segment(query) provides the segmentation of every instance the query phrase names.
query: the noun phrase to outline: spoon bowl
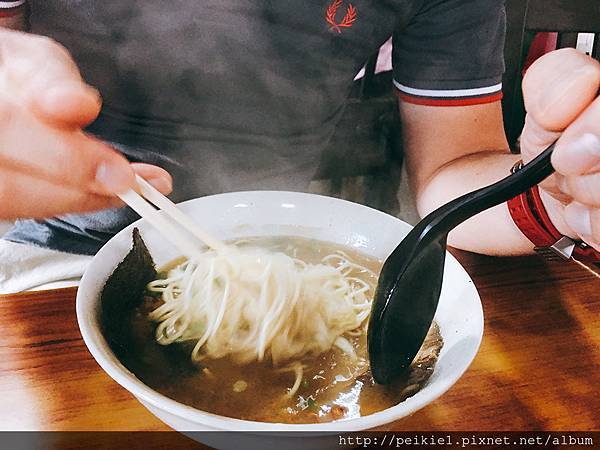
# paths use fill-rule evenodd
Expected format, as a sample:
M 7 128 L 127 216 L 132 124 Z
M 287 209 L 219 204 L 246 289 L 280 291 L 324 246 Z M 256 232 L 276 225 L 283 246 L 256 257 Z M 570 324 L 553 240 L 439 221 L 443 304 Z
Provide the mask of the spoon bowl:
M 427 245 L 418 246 L 420 233 L 415 232 L 406 237 L 388 258 L 383 266 L 376 292 L 372 310 L 372 316 L 380 316 L 385 313 L 384 318 L 393 318 L 393 320 L 383 320 L 373 327 L 373 320 L 369 326 L 369 355 L 396 355 L 391 358 L 378 358 L 376 364 L 371 363 L 371 369 L 375 380 L 383 385 L 393 381 L 395 374 L 400 374 L 409 367 L 425 339 L 433 320 L 437 307 L 442 285 L 446 246 L 445 239 L 435 240 Z M 410 312 L 406 311 L 408 303 L 396 300 L 404 298 L 403 293 L 408 293 L 419 301 L 410 301 Z M 395 299 L 387 304 L 383 300 L 387 297 Z M 398 279 L 397 274 L 403 274 Z

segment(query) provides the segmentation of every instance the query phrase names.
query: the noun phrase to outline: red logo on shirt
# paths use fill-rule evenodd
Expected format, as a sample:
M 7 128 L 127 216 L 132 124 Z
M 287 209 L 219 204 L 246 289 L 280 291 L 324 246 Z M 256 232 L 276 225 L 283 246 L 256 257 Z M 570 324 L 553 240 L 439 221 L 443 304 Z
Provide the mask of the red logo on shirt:
M 344 0 L 334 0 L 327 9 L 326 16 L 326 21 L 330 26 L 330 30 L 334 30 L 338 33 L 341 33 L 341 28 L 351 28 L 357 17 L 356 9 L 353 5 L 349 3 L 347 9 L 346 13 L 341 22 L 338 24 L 335 17 L 337 12 Z

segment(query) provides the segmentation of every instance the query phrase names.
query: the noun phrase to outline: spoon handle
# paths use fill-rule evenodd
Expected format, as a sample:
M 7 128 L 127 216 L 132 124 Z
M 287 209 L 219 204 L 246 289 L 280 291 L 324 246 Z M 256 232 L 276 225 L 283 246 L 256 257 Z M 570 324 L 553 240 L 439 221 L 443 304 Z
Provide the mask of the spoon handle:
M 505 202 L 538 184 L 554 172 L 551 162 L 551 157 L 555 146 L 555 142 L 533 160 L 518 171 L 493 184 L 466 194 L 450 202 L 431 213 L 429 221 L 425 217 L 424 222 L 429 222 L 429 228 L 435 228 L 435 234 L 447 233 L 458 225 L 476 214 Z

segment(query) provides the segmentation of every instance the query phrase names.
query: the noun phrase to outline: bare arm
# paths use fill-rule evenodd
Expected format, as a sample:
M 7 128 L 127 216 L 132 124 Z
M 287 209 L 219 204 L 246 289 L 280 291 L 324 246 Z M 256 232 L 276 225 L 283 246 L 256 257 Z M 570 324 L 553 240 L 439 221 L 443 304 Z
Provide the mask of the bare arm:
M 597 96 L 600 85 L 600 63 L 572 49 L 563 49 L 544 56 L 529 69 L 523 85 L 524 96 L 528 114 L 521 139 L 521 149 L 526 163 L 554 141 L 558 141 L 552 160 L 556 173 L 541 184 L 541 196 L 553 224 L 563 235 L 582 240 L 600 250 L 600 126 L 600 100 Z M 509 153 L 503 129 L 500 102 L 482 105 L 458 107 L 441 107 L 419 106 L 401 102 L 400 111 L 404 125 L 404 136 L 408 169 L 420 214 L 424 215 L 442 204 L 467 192 L 497 181 L 509 173 L 510 168 L 519 157 Z M 534 247 L 515 226 L 504 203 L 471 219 L 451 233 L 448 243 L 459 248 L 491 255 L 511 255 L 529 253 Z
M 506 176 L 519 156 L 510 154 L 504 134 L 500 102 L 474 106 L 438 107 L 411 104 L 400 101 L 400 111 L 402 118 L 407 167 L 420 215 L 424 216 L 439 206 L 465 193 L 496 181 Z M 505 205 L 500 205 L 473 218 L 454 230 L 449 237 L 449 244 L 455 247 L 480 253 L 495 255 L 511 255 L 532 252 L 532 245 L 515 226 Z

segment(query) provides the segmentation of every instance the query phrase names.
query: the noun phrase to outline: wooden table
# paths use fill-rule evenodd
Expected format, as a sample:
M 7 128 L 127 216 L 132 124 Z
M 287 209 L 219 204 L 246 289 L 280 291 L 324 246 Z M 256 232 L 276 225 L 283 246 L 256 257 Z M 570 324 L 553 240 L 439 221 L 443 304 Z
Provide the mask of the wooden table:
M 447 394 L 412 416 L 391 425 L 392 430 L 433 431 L 513 430 L 584 431 L 600 429 L 600 291 L 600 280 L 573 263 L 547 262 L 538 257 L 516 258 L 494 258 L 454 252 L 473 278 L 482 298 L 485 316 L 485 331 L 482 346 L 470 369 Z M 90 356 L 80 336 L 75 315 L 75 288 L 0 297 L 0 428 L 7 430 L 166 430 L 165 426 L 144 409 L 133 397 L 105 374 Z

